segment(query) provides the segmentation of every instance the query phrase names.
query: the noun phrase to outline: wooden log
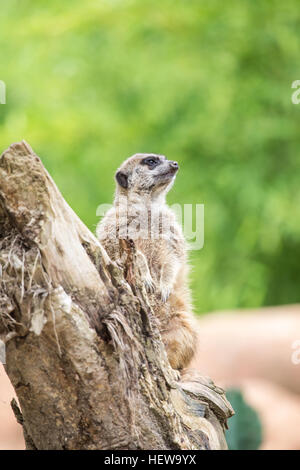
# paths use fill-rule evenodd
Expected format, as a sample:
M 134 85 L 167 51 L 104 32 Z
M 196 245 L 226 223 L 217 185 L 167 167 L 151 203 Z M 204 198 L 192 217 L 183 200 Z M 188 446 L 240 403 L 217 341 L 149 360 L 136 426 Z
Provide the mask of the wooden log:
M 123 248 L 128 254 L 128 266 L 135 273 L 130 282 L 124 278 L 123 271 L 111 261 L 104 249 L 67 204 L 38 157 L 25 141 L 10 146 L 0 158 L 0 337 L 6 344 L 6 371 L 17 394 L 19 405 L 14 401 L 13 406 L 18 421 L 22 423 L 27 449 L 226 449 L 224 430 L 227 420 L 233 413 L 223 391 L 214 385 L 211 380 L 200 376 L 194 371 L 187 371 L 180 377 L 169 365 L 156 320 L 143 287 L 135 270 L 135 248 L 133 243 L 123 242 Z

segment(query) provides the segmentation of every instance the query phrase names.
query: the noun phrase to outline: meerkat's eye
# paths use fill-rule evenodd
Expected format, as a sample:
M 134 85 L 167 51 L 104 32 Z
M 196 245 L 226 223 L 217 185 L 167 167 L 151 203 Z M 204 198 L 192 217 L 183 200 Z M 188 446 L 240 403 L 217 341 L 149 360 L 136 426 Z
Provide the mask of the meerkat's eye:
M 141 162 L 142 165 L 146 165 L 150 168 L 154 168 L 156 166 L 160 164 L 160 162 L 159 158 L 155 157 L 148 157 L 144 159 Z

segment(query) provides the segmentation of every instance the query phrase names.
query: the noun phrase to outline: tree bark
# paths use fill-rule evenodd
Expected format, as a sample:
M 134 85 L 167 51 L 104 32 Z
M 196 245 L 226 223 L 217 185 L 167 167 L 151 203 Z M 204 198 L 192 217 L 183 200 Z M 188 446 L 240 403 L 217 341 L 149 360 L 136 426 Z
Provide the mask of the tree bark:
M 170 367 L 154 316 L 135 268 L 135 248 L 133 243 L 123 241 L 122 249 L 128 254 L 126 274 L 110 260 L 105 250 L 67 204 L 39 158 L 25 141 L 11 145 L 0 158 L 0 335 L 6 346 L 6 371 L 15 389 L 19 403 L 12 404 L 17 420 L 22 424 L 27 449 L 226 449 L 224 430 L 227 420 L 233 413 L 223 391 L 214 385 L 210 379 L 200 376 L 194 371 L 185 371 L 181 376 Z

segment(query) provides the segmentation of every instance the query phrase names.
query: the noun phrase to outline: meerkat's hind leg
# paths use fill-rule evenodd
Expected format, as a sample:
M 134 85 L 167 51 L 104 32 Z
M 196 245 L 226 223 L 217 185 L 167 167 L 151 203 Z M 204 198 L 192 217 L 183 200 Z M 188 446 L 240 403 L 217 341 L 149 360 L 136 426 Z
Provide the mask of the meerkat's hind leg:
M 151 275 L 147 261 L 147 260 L 145 256 L 141 251 L 137 251 L 136 256 L 137 265 L 140 273 L 141 279 L 145 286 L 147 291 L 152 293 L 155 291 L 156 287 L 155 283 Z
M 172 324 L 171 328 L 163 332 L 162 333 L 162 338 L 165 345 L 167 354 L 170 364 L 173 369 L 181 370 L 187 367 L 195 354 L 197 347 L 198 334 L 197 333 L 197 327 L 193 319 L 188 315 L 181 315 L 174 318 L 171 323 Z

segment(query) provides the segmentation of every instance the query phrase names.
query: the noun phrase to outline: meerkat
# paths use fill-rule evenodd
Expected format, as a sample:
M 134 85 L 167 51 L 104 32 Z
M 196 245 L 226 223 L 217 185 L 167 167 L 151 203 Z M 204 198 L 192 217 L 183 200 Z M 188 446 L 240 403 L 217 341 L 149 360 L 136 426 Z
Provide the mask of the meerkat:
M 151 154 L 135 154 L 126 160 L 115 173 L 116 187 L 114 204 L 97 226 L 96 233 L 99 240 L 106 250 L 111 259 L 122 264 L 119 248 L 119 239 L 133 239 L 136 249 L 136 258 L 141 279 L 149 293 L 149 297 L 152 308 L 158 320 L 160 331 L 170 364 L 173 369 L 180 370 L 187 367 L 195 353 L 197 342 L 196 323 L 193 316 L 190 291 L 188 285 L 188 274 L 189 266 L 187 256 L 187 248 L 181 227 L 176 220 L 175 213 L 166 205 L 166 195 L 173 185 L 179 167 L 177 162 L 168 160 L 163 155 Z

